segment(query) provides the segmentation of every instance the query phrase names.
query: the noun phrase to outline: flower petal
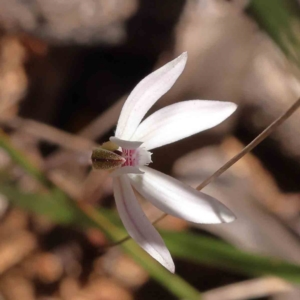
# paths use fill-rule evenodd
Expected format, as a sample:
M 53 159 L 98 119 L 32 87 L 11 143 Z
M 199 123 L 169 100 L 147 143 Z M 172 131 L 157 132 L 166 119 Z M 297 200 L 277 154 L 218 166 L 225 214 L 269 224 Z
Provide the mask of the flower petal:
M 149 150 L 174 142 L 215 126 L 222 122 L 236 110 L 236 104 L 229 102 L 198 100 L 192 100 L 173 104 L 157 111 L 141 123 L 134 134 L 132 140 L 144 141 L 142 146 Z
M 140 170 L 146 172 L 142 175 L 136 175 L 132 174 L 128 175 L 133 186 L 144 198 L 148 200 L 159 209 L 169 214 L 186 220 L 192 222 L 205 224 L 226 223 L 231 222 L 236 219 L 232 212 L 225 206 L 217 200 L 212 197 L 194 189 L 173 178 L 145 166 L 140 168 Z
M 113 172 L 110 173 L 111 178 L 112 177 L 117 177 L 126 174 L 144 174 L 144 172 L 140 171 L 139 168 L 132 166 L 125 166 L 123 167 L 116 168 Z
M 116 144 L 117 145 L 122 148 L 131 149 L 136 149 L 141 146 L 142 142 L 138 141 L 130 141 L 124 140 L 114 137 L 110 137 L 110 141 Z
M 147 252 L 171 272 L 174 273 L 175 267 L 172 258 L 161 237 L 159 234 L 144 214 L 136 198 L 127 175 L 124 175 L 113 179 L 113 186 L 114 194 L 118 211 L 124 225 L 130 236 Z
M 141 121 L 147 112 L 157 100 L 169 90 L 175 82 L 182 72 L 185 66 L 187 58 L 187 53 L 185 52 L 175 59 L 149 75 L 142 80 L 132 91 L 126 101 L 122 109 L 118 122 L 115 136 L 122 139 L 129 140 L 132 136 Z

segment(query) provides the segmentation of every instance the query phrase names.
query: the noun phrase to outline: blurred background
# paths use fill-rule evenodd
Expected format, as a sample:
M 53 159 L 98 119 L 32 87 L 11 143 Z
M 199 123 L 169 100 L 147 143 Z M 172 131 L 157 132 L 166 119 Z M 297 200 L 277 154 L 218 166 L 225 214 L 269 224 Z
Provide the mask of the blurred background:
M 153 107 L 151 111 L 182 100 L 205 99 L 231 101 L 238 104 L 238 111 L 219 127 L 155 150 L 153 167 L 195 187 L 241 150 L 300 96 L 300 0 L 92 0 L 0 0 L 0 300 L 135 300 L 166 299 L 243 300 L 255 299 L 300 300 L 300 229 L 300 110 L 296 113 L 254 150 L 203 190 L 226 204 L 238 217 L 232 224 L 199 226 L 169 216 L 157 224 L 175 260 L 177 276 L 165 278 L 159 266 L 153 272 L 135 260 L 139 256 L 131 242 L 124 242 L 131 250 L 126 254 L 121 246 L 114 246 L 109 238 L 114 227 L 119 228 L 126 237 L 115 210 L 110 177 L 105 171 L 91 171 L 90 157 L 93 147 L 106 141 L 114 132 L 119 113 L 127 95 L 143 77 L 185 51 L 189 56 L 186 68 L 172 89 Z M 162 213 L 140 198 L 146 213 L 152 221 Z M 108 228 L 93 223 L 95 214 L 109 219 Z M 183 287 L 175 289 L 180 279 Z M 113 236 L 112 241 L 117 242 L 119 237 Z

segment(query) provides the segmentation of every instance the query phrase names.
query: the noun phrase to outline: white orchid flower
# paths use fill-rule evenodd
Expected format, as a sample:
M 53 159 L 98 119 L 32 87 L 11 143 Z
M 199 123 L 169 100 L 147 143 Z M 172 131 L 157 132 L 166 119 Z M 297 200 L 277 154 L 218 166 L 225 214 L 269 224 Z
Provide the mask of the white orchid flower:
M 160 235 L 142 211 L 135 194 L 134 189 L 155 206 L 166 213 L 186 220 L 190 222 L 207 224 L 226 223 L 233 221 L 235 217 L 231 211 L 221 203 L 215 199 L 182 183 L 175 179 L 152 169 L 147 166 L 151 162 L 151 150 L 182 139 L 215 126 L 222 122 L 236 110 L 236 104 L 228 102 L 193 100 L 173 104 L 157 111 L 143 121 L 144 116 L 157 100 L 169 90 L 183 71 L 187 60 L 187 52 L 183 54 L 146 77 L 135 87 L 124 104 L 117 125 L 115 136 L 110 138 L 110 142 L 104 143 L 101 148 L 94 150 L 92 157 L 94 167 L 104 169 L 114 169 L 112 173 L 113 179 L 113 190 L 117 208 L 121 219 L 130 236 L 147 252 L 171 272 L 176 270 L 171 256 Z

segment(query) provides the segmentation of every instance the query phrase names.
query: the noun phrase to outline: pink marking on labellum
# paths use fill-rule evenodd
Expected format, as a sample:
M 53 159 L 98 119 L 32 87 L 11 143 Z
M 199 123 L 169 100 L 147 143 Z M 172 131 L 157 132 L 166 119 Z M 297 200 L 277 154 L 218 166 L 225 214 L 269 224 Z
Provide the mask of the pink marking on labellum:
M 138 157 L 138 153 L 137 149 L 124 149 L 123 147 L 122 152 L 122 157 L 126 159 L 126 160 L 122 166 L 138 166 L 138 161 L 139 163 Z

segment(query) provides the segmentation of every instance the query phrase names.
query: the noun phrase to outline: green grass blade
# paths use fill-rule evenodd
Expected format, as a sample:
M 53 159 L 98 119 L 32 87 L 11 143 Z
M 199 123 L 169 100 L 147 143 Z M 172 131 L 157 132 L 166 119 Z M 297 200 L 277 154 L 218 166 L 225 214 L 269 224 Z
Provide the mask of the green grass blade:
M 277 258 L 257 255 L 239 250 L 228 244 L 214 239 L 201 236 L 191 233 L 164 232 L 162 235 L 166 243 L 172 254 L 180 258 L 194 262 L 221 267 L 250 275 L 274 275 L 285 279 L 293 283 L 300 283 L 300 265 L 296 265 Z
M 293 283 L 300 283 L 300 266 L 282 260 L 274 257 L 268 257 L 245 252 L 235 248 L 230 245 L 212 238 L 203 237 L 203 236 L 188 232 L 174 232 L 162 231 L 162 235 L 173 256 L 193 262 L 227 269 L 249 275 L 274 275 L 285 279 Z M 34 194 L 24 194 L 10 186 L 0 186 L 0 192 L 7 196 L 13 204 L 34 213 L 44 215 L 53 221 L 63 225 L 75 225 L 81 227 L 96 226 L 96 222 L 92 221 L 85 216 L 81 211 L 76 209 L 65 199 L 55 191 L 49 195 L 45 194 L 38 195 Z M 112 240 L 121 240 L 126 234 L 117 215 L 110 210 L 101 209 L 102 214 L 97 213 L 96 218 L 106 224 L 105 228 L 109 227 L 113 234 L 106 232 Z M 146 254 L 137 247 L 132 254 L 131 247 L 135 247 L 133 243 L 128 249 L 129 242 L 123 244 L 126 251 L 136 258 L 143 265 Z M 146 264 L 150 262 L 148 269 L 155 263 L 151 260 L 146 262 Z
M 294 0 L 251 0 L 247 10 L 254 19 L 255 19 L 262 29 L 266 31 L 270 37 L 274 40 L 287 56 L 296 62 L 300 67 L 300 37 L 299 33 L 300 25 L 300 15 L 299 4 Z

